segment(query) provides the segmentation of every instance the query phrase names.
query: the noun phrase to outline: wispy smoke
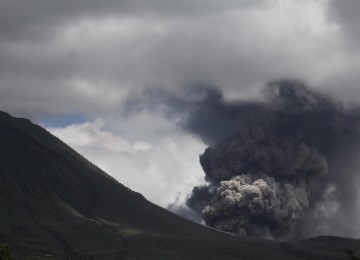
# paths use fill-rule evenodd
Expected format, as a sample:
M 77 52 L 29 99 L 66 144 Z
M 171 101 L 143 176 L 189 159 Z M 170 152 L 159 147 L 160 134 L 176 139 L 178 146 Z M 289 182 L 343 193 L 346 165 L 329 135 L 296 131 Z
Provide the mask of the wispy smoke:
M 355 206 L 358 199 L 356 165 L 359 158 L 360 144 L 359 124 L 360 114 L 357 109 L 347 109 L 333 101 L 328 97 L 309 89 L 304 83 L 298 81 L 285 80 L 271 83 L 264 89 L 265 100 L 261 102 L 247 102 L 229 103 L 224 101 L 220 93 L 213 89 L 208 89 L 208 95 L 203 100 L 192 104 L 192 110 L 183 127 L 210 145 L 200 157 L 200 162 L 204 171 L 208 185 L 195 187 L 187 202 L 188 206 L 201 214 L 207 225 L 236 234 L 279 239 L 288 239 L 320 234 L 354 235 L 349 233 L 349 219 L 353 225 L 358 215 Z

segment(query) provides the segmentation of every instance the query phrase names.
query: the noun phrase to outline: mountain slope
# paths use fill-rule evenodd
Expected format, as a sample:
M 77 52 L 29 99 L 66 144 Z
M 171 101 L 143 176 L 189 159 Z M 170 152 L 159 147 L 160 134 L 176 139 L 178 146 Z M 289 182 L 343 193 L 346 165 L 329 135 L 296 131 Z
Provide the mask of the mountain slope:
M 291 244 L 278 243 L 270 241 L 239 238 L 201 226 L 169 212 L 147 201 L 143 196 L 130 190 L 96 167 L 47 131 L 25 119 L 15 118 L 0 111 L 0 242 L 8 242 L 19 259 L 163 259 L 225 259 L 270 259 L 293 259 L 298 257 L 311 256 L 321 259 L 341 259 L 348 244 L 350 249 L 360 249 L 359 242 L 355 240 L 343 240 L 340 249 L 336 245 L 340 243 L 330 239 L 300 242 Z

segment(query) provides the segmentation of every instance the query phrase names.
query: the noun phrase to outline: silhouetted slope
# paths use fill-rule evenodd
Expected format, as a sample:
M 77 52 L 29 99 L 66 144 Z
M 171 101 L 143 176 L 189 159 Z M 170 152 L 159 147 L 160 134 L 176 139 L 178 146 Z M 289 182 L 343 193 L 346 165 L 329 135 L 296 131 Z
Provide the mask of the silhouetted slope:
M 161 259 L 160 257 L 167 259 L 292 259 L 296 256 L 313 255 L 320 259 L 342 259 L 344 249 L 331 245 L 332 251 L 318 241 L 285 245 L 270 241 L 239 238 L 201 226 L 169 212 L 149 202 L 141 195 L 130 190 L 96 167 L 47 131 L 25 119 L 14 118 L 0 111 L 0 242 L 8 242 L 19 259 L 134 259 Z M 352 241 L 352 249 L 360 243 Z

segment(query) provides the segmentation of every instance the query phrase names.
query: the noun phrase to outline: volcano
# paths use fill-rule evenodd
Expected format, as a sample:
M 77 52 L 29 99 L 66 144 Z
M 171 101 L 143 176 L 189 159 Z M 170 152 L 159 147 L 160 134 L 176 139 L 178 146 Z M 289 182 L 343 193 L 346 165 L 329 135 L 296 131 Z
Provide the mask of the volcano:
M 200 225 L 185 219 L 149 202 L 141 195 L 124 186 L 80 155 L 60 140 L 39 126 L 26 119 L 12 117 L 6 113 L 0 111 L 0 243 L 8 242 L 16 259 L 344 259 L 347 250 L 360 251 L 360 244 L 359 240 L 333 237 L 320 237 L 302 241 L 284 242 L 238 237 Z

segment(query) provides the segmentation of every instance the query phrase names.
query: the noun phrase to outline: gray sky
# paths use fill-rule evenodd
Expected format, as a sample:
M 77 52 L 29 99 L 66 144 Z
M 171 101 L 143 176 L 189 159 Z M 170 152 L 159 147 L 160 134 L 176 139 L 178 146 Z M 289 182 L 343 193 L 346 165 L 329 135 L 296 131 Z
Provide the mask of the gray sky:
M 219 87 L 228 99 L 256 97 L 260 88 L 268 81 L 286 77 L 300 79 L 347 102 L 356 102 L 360 96 L 360 58 L 358 42 L 360 38 L 360 2 L 356 0 L 257 0 L 182 0 L 106 0 L 102 1 L 66 0 L 60 1 L 38 0 L 0 0 L 0 109 L 18 116 L 25 116 L 39 122 L 127 186 L 142 193 L 152 201 L 164 206 L 178 199 L 180 203 L 194 184 L 202 182 L 203 173 L 198 163 L 198 156 L 206 146 L 177 127 L 179 117 L 165 117 L 162 108 L 149 111 L 143 110 L 128 117 L 123 116 L 126 103 L 130 97 L 141 95 L 143 90 L 149 86 L 166 89 L 176 94 L 182 93 L 182 86 L 195 82 L 205 82 Z

